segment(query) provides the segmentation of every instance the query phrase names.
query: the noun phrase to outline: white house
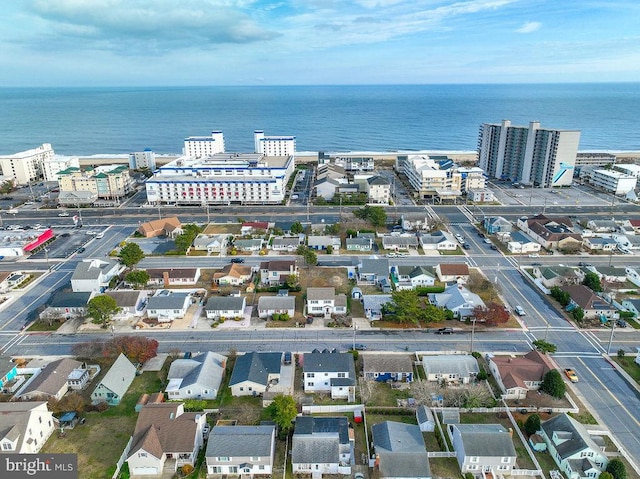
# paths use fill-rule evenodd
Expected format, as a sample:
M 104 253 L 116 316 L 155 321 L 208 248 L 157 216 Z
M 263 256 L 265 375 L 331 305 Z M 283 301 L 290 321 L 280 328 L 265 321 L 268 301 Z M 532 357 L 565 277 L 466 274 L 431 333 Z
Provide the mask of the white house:
M 526 254 L 539 252 L 541 249 L 541 245 L 525 234 L 519 231 L 511 232 L 510 241 L 508 241 L 507 246 L 508 251 L 513 254 Z
M 56 428 L 52 412 L 48 410 L 47 402 L 42 401 L 36 402 L 0 402 L 0 449 L 2 453 L 25 454 L 37 454 Z
M 457 383 L 468 384 L 476 377 L 479 371 L 479 367 L 475 358 L 470 355 L 423 355 L 422 364 L 425 371 L 427 381 L 444 381 L 448 383 Z
M 350 353 L 328 352 L 313 352 L 304 354 L 303 361 L 303 367 L 304 389 L 305 393 L 311 393 L 322 392 L 331 394 L 332 399 L 346 399 L 350 402 L 355 401 L 355 388 L 357 379 L 353 357 Z
M 218 475 L 239 475 L 245 478 L 257 475 L 272 475 L 275 450 L 275 426 L 271 425 L 249 426 L 214 426 L 210 433 L 205 454 L 208 478 Z
M 397 290 L 414 289 L 417 287 L 427 287 L 435 285 L 435 274 L 431 268 L 426 266 L 395 265 L 391 267 L 391 277 L 395 285 Z
M 446 426 L 462 473 L 481 474 L 491 473 L 496 477 L 510 474 L 515 465 L 517 456 L 510 431 L 500 424 L 450 424 Z
M 121 273 L 125 267 L 117 261 L 112 260 L 92 259 L 86 259 L 78 263 L 71 279 L 71 284 L 73 292 L 100 292 L 105 290 L 108 286 L 111 279 Z
M 243 317 L 244 311 L 246 304 L 246 298 L 242 296 L 211 296 L 208 300 L 204 309 L 208 319 L 218 319 L 223 318 L 227 319 L 232 318 L 239 318 Z
M 281 374 L 282 353 L 276 352 L 251 352 L 238 356 L 229 383 L 233 396 L 258 396 L 266 392 L 270 385 L 278 382 Z
M 217 397 L 224 374 L 227 357 L 207 350 L 207 352 L 193 355 L 189 358 L 182 358 L 176 359 L 172 362 L 167 375 L 168 384 L 165 390 L 169 400 L 200 399 L 212 400 Z
M 295 296 L 261 296 L 258 301 L 258 316 L 263 319 L 267 319 L 275 314 L 288 314 L 290 318 L 293 318 L 295 311 Z
M 307 288 L 307 306 L 306 304 L 307 314 L 315 316 L 323 316 L 327 318 L 330 318 L 332 314 L 345 314 L 347 310 L 346 296 L 343 294 L 336 295 L 334 287 L 314 287 L 312 288 Z
M 183 318 L 191 302 L 191 294 L 167 290 L 159 290 L 155 295 L 149 298 L 147 306 L 147 314 L 149 318 L 156 319 L 160 322 L 169 322 L 179 318 Z
M 323 417 L 297 416 L 295 422 L 295 427 L 292 442 L 292 455 L 291 459 L 294 474 L 311 474 L 315 477 L 320 477 L 324 474 L 340 474 L 347 475 L 351 473 L 352 454 L 355 442 L 353 429 L 349 428 L 348 420 L 345 416 L 337 417 Z

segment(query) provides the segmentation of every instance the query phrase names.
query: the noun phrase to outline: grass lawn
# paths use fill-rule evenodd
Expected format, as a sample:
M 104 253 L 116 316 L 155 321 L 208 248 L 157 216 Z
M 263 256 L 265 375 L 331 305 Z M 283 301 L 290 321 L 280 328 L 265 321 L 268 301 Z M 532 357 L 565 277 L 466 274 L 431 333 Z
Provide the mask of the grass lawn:
M 373 385 L 373 389 L 370 400 L 366 403 L 370 407 L 397 407 L 397 399 L 405 399 L 412 396 L 410 389 L 392 389 L 388 383 L 376 382 Z
M 56 431 L 42 449 L 41 453 L 76 453 L 78 457 L 78 466 L 80 477 L 89 479 L 94 478 L 110 478 L 114 472 L 116 463 L 134 430 L 137 417 L 134 408 L 140 394 L 160 391 L 161 383 L 157 372 L 147 372 L 136 377 L 120 405 L 112 407 L 103 412 L 90 412 L 85 414 L 86 424 L 78 425 L 73 430 L 67 430 L 65 438 L 59 438 Z
M 37 320 L 31 324 L 27 331 L 32 332 L 49 332 L 58 330 L 65 322 L 59 321 L 54 321 L 50 327 L 46 322 Z
M 610 357 L 618 364 L 638 383 L 640 383 L 640 366 L 634 362 L 635 357 L 631 356 L 625 356 L 621 357 L 615 356 Z
M 429 462 L 432 475 L 432 477 L 451 478 L 457 478 L 461 477 L 460 469 L 456 458 L 429 458 Z

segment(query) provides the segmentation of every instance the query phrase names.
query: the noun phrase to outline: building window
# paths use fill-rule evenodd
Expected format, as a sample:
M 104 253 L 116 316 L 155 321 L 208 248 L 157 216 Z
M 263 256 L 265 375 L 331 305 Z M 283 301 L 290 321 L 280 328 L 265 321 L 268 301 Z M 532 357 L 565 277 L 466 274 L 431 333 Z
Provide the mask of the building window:
M 471 457 L 470 456 L 470 461 L 471 463 L 475 463 L 479 462 L 479 457 L 475 456 Z
M 308 387 L 312 387 L 314 386 L 314 382 L 308 382 L 307 385 Z
M 508 457 L 502 457 L 501 460 L 502 463 L 508 463 L 510 462 L 510 458 Z
M 217 461 L 220 462 L 230 462 L 230 457 L 217 457 Z
M 2 447 L 3 450 L 11 450 L 13 449 L 12 444 L 7 442 L 3 442 Z

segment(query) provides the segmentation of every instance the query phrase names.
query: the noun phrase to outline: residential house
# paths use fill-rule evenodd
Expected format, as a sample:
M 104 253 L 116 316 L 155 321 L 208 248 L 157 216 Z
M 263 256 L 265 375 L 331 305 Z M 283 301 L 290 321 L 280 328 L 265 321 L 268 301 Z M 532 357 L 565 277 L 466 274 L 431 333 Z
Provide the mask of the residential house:
M 441 263 L 436 266 L 436 273 L 439 281 L 445 283 L 459 282 L 466 283 L 469 279 L 469 266 L 465 263 Z
M 171 403 L 149 404 L 142 407 L 139 413 L 126 461 L 132 476 L 154 475 L 159 476 L 166 471 L 177 472 L 178 468 L 186 464 L 195 465 L 197 460 L 198 454 L 203 445 L 203 429 L 206 423 L 206 412 L 184 412 L 184 403 Z
M 233 249 L 242 252 L 257 252 L 262 249 L 264 244 L 264 240 L 260 238 L 253 239 L 235 239 L 233 243 Z
M 335 417 L 325 417 L 297 416 L 295 422 L 294 433 L 292 439 L 292 466 L 294 474 L 310 474 L 314 477 L 320 477 L 324 474 L 350 474 L 353 461 L 352 453 L 354 449 L 355 441 L 353 429 L 349 427 L 348 420 L 345 416 Z
M 493 191 L 489 189 L 484 188 L 482 189 L 469 189 L 467 192 L 467 197 L 469 201 L 476 203 L 488 203 L 496 201 Z
M 92 405 L 105 402 L 112 406 L 118 405 L 131 384 L 136 375 L 136 368 L 124 354 L 120 354 L 109 370 L 98 384 L 91 394 Z
M 483 220 L 483 226 L 485 230 L 488 234 L 507 233 L 511 232 L 513 228 L 513 224 L 508 220 L 502 217 L 498 216 L 499 217 L 485 217 Z
M 205 306 L 206 318 L 216 320 L 222 318 L 227 319 L 242 318 L 244 314 L 244 310 L 246 306 L 246 298 L 242 296 L 211 296 L 208 300 Z
M 467 473 L 484 475 L 490 473 L 494 477 L 509 476 L 515 465 L 517 456 L 510 431 L 500 424 L 449 424 L 447 427 L 460 469 L 463 475 Z
M 383 294 L 379 295 L 363 295 L 362 299 L 364 310 L 365 318 L 371 321 L 377 320 L 381 320 L 383 315 L 383 306 L 388 303 L 392 303 L 392 296 L 389 294 Z
M 292 252 L 296 251 L 298 247 L 302 244 L 302 237 L 298 236 L 287 236 L 283 237 L 274 237 L 272 241 L 271 248 L 274 251 L 279 251 Z
M 256 396 L 261 395 L 268 390 L 269 386 L 277 382 L 280 378 L 281 371 L 282 353 L 276 352 L 251 352 L 238 356 L 230 379 L 229 385 L 233 396 Z
M 350 402 L 355 401 L 355 388 L 357 379 L 353 357 L 350 353 L 326 352 L 317 352 L 305 353 L 303 359 L 303 381 L 305 393 L 314 393 L 319 392 L 326 393 L 330 393 L 332 399 L 346 399 Z
M 392 381 L 397 382 L 413 382 L 413 360 L 408 354 L 399 354 L 387 353 L 385 354 L 362 354 L 363 364 L 363 375 L 366 380 L 382 382 Z
M 543 247 L 546 249 L 562 249 L 570 246 L 570 245 L 578 247 L 582 244 L 582 234 L 574 233 L 572 229 L 573 225 L 571 221 L 568 217 L 548 217 L 544 215 L 537 215 L 530 218 L 524 217 L 520 218 L 517 223 L 518 227 L 530 236 Z
M 627 280 L 628 274 L 628 268 L 623 267 L 611 266 L 588 266 L 587 269 L 596 273 L 599 277 L 601 281 L 609 283 L 623 283 Z
M 348 237 L 345 241 L 347 251 L 363 251 L 367 252 L 372 251 L 374 242 L 371 237 Z
M 141 224 L 138 229 L 137 232 L 144 237 L 149 238 L 161 236 L 174 237 L 182 233 L 182 225 L 177 217 L 168 217 Z
M 339 250 L 341 246 L 341 241 L 340 237 L 336 236 L 326 236 L 310 235 L 307 240 L 307 245 L 310 249 L 319 250 L 327 250 L 329 246 L 335 251 Z
M 56 428 L 52 412 L 48 410 L 47 402 L 42 401 L 38 402 L 0 402 L 0 452 L 15 454 L 37 454 Z
M 470 355 L 424 355 L 422 361 L 422 365 L 425 371 L 427 381 L 433 381 L 451 383 L 458 383 L 467 384 L 474 380 L 479 371 L 479 367 L 475 358 Z
M 542 423 L 540 434 L 547 446 L 549 453 L 561 471 L 570 479 L 590 479 L 597 478 L 601 472 L 605 471 L 609 461 L 604 451 L 604 443 L 601 438 L 590 436 L 586 428 L 566 413 L 554 417 Z
M 551 370 L 557 369 L 549 357 L 535 350 L 534 350 L 523 356 L 494 356 L 489 358 L 488 362 L 489 372 L 492 374 L 499 386 L 505 399 L 525 399 L 529 391 L 537 391 L 540 387 L 545 375 Z
M 148 269 L 146 270 L 149 276 L 149 280 L 147 284 L 162 286 L 166 288 L 173 286 L 187 286 L 196 285 L 200 277 L 201 272 L 199 267 L 194 268 L 160 268 Z
M 456 284 L 452 284 L 445 289 L 442 293 L 436 293 L 428 295 L 431 303 L 438 307 L 451 311 L 453 315 L 462 321 L 474 314 L 474 310 L 478 307 L 485 308 L 486 306 L 484 302 L 479 295 L 473 293 L 463 286 Z
M 199 251 L 207 251 L 208 254 L 215 253 L 219 253 L 225 250 L 229 240 L 230 235 L 226 234 L 217 234 L 213 235 L 207 234 L 199 234 L 193 242 L 193 249 Z
M 579 278 L 574 268 L 566 266 L 538 266 L 533 268 L 532 272 L 534 277 L 538 280 L 547 288 L 551 288 L 555 286 L 560 286 L 568 284 L 575 284 L 579 282 Z
M 306 308 L 307 314 L 315 316 L 323 316 L 328 319 L 334 314 L 346 314 L 347 310 L 346 294 L 335 294 L 335 288 L 331 287 L 314 287 L 312 288 L 307 288 L 307 301 Z
M 610 233 L 615 232 L 619 230 L 619 226 L 615 221 L 611 220 L 588 220 L 586 227 L 590 230 L 595 233 Z
M 244 222 L 241 226 L 240 234 L 244 236 L 251 234 L 264 234 L 269 228 L 269 222 Z
M 86 368 L 82 362 L 69 358 L 64 358 L 53 361 L 42 368 L 22 387 L 14 397 L 14 400 L 24 400 L 29 401 L 53 398 L 59 400 L 70 388 L 68 380 L 70 374 L 75 370 L 81 368 Z
M 595 251 L 605 251 L 612 252 L 618 250 L 618 244 L 616 240 L 612 238 L 608 237 L 594 236 L 584 236 L 582 245 L 588 250 L 592 252 Z
M 515 254 L 526 254 L 539 252 L 542 246 L 524 233 L 520 231 L 511 232 L 510 239 L 507 243 L 507 249 L 510 253 Z
M 147 316 L 151 319 L 156 319 L 160 322 L 169 322 L 184 317 L 188 308 L 191 303 L 191 297 L 190 293 L 185 293 L 167 290 L 159 290 L 156 294 L 148 299 L 147 308 Z
M 209 435 L 205 456 L 208 477 L 219 475 L 238 475 L 245 478 L 257 475 L 272 475 L 275 451 L 275 426 L 271 425 L 249 426 L 237 426 L 214 426 Z
M 286 314 L 291 318 L 293 318 L 295 314 L 295 296 L 261 296 L 258 301 L 258 314 L 259 318 L 266 319 L 273 316 L 273 314 Z
M 12 362 L 9 357 L 0 356 L 0 391 L 4 391 L 7 386 L 16 378 L 17 374 L 17 368 L 16 363 Z
M 368 202 L 371 203 L 389 205 L 391 198 L 391 185 L 388 179 L 377 174 L 366 179 L 364 186 L 368 196 Z
M 391 278 L 397 290 L 414 289 L 418 287 L 429 287 L 435 285 L 435 274 L 432 267 L 426 266 L 412 266 L 398 265 L 391 267 Z
M 389 261 L 385 258 L 362 258 L 358 265 L 358 281 L 371 284 L 380 284 L 384 279 L 388 280 L 390 272 Z
M 165 391 L 169 400 L 200 399 L 211 400 L 216 399 L 224 375 L 227 358 L 217 353 L 208 351 L 203 353 L 195 354 L 188 358 L 178 358 L 172 362 L 167 375 L 168 384 Z
M 416 408 L 416 418 L 421 432 L 434 432 L 435 430 L 436 421 L 433 413 L 430 408 L 425 405 L 421 405 Z
M 417 249 L 419 244 L 417 236 L 414 234 L 390 234 L 382 236 L 382 241 L 383 249 L 393 251 L 408 251 L 412 248 Z
M 421 232 L 417 235 L 422 248 L 426 251 L 453 251 L 458 248 L 459 244 L 451 233 L 441 230 L 430 233 L 426 232 Z
M 562 286 L 561 289 L 569 293 L 571 297 L 571 302 L 568 308 L 580 307 L 584 312 L 584 317 L 589 319 L 606 318 L 606 320 L 614 318 L 616 312 L 616 308 L 609 304 L 604 299 L 597 295 L 589 288 L 581 284 L 579 285 L 572 285 Z
M 77 264 L 71 279 L 72 290 L 75 292 L 102 292 L 107 288 L 111 279 L 118 275 L 126 268 L 116 260 L 86 259 Z
M 299 270 L 296 260 L 273 260 L 260 263 L 260 278 L 261 284 L 268 284 L 271 286 L 281 285 L 285 284 L 288 278 L 293 275 L 298 276 Z
M 622 301 L 622 306 L 626 311 L 630 311 L 634 314 L 634 318 L 640 317 L 640 298 L 627 298 Z
M 148 299 L 148 292 L 144 290 L 116 290 L 114 291 L 107 291 L 105 294 L 115 300 L 120 311 L 111 318 L 114 320 L 124 320 L 133 317 L 138 317 L 142 316 L 147 305 Z
M 213 276 L 213 282 L 218 285 L 223 286 L 227 285 L 238 286 L 247 282 L 251 279 L 253 272 L 252 267 L 236 263 L 231 263 L 224 266 L 221 270 L 214 273 Z
M 425 442 L 419 426 L 392 421 L 387 421 L 372 425 L 372 436 L 375 455 L 374 468 L 378 469 L 381 478 L 398 479 L 428 479 L 432 478 Z
M 68 319 L 78 317 L 86 317 L 87 313 L 87 304 L 92 294 L 91 292 L 72 292 L 58 291 L 52 296 L 46 304 L 46 309 L 40 314 L 40 318 L 63 318 Z
M 84 363 L 70 372 L 67 378 L 67 382 L 70 389 L 78 391 L 84 389 L 88 385 L 91 378 L 89 370 Z M 97 367 L 99 372 L 99 365 L 98 367 Z

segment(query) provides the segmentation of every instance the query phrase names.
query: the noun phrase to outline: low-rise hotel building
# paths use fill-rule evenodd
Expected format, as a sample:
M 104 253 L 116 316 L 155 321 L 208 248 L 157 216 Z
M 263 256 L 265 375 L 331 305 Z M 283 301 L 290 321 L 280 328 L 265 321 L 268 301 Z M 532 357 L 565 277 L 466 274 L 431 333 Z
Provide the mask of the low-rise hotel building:
M 413 155 L 400 163 L 403 172 L 420 199 L 429 198 L 436 196 L 443 198 L 460 196 L 462 187 L 462 175 L 456 169 L 451 167 L 444 167 L 438 162 L 426 155 Z
M 43 173 L 45 181 L 58 181 L 59 179 L 58 173 L 71 168 L 80 168 L 79 157 L 72 156 L 55 155 L 51 158 L 45 159 L 42 163 Z
M 619 171 L 603 169 L 597 169 L 590 167 L 581 168 L 580 175 L 580 180 L 593 186 L 599 188 L 617 195 L 625 195 L 636 188 L 638 178 L 631 174 L 626 174 Z
M 74 192 L 90 192 L 92 196 L 101 199 L 113 200 L 127 195 L 133 190 L 133 182 L 127 166 L 123 165 L 112 165 L 82 170 L 80 168 L 72 167 L 57 173 L 60 191 L 60 200 L 62 203 L 65 193 Z
M 295 160 L 294 155 L 280 156 L 268 156 L 258 153 L 220 153 L 204 158 L 182 157 L 158 169 L 154 175 L 145 183 L 148 202 L 154 204 L 200 205 L 205 204 L 279 204 L 284 200 L 287 182 L 294 170 Z
M 284 156 L 295 155 L 296 147 L 296 140 L 295 136 L 265 136 L 264 131 L 260 130 L 255 130 L 254 133 L 255 153 L 260 153 L 266 156 Z
M 215 154 L 224 153 L 225 149 L 224 136 L 222 131 L 212 131 L 211 136 L 193 136 L 184 139 L 184 155 L 193 158 L 204 158 L 215 155 Z

